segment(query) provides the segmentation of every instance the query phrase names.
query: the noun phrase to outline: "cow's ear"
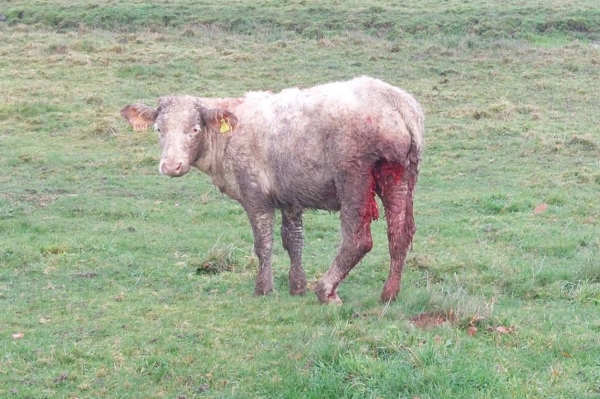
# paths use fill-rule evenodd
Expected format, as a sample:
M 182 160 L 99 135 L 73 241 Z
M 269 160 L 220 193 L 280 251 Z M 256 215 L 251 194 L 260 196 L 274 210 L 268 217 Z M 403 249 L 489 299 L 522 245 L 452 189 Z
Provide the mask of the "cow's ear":
M 214 131 L 224 134 L 232 132 L 238 123 L 238 118 L 231 112 L 221 108 L 207 108 L 203 106 L 199 106 L 203 124 Z
M 158 114 L 157 110 L 151 107 L 141 103 L 137 103 L 128 105 L 121 109 L 121 114 L 133 128 L 134 130 L 139 131 L 143 131 L 147 130 L 149 126 L 152 126 L 155 122 Z

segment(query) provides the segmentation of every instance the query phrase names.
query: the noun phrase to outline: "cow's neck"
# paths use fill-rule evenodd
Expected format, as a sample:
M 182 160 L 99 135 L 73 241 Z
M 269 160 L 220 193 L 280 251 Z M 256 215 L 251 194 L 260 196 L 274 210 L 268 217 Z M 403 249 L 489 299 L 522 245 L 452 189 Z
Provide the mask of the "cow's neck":
M 235 200 L 239 200 L 238 187 L 232 168 L 226 160 L 225 154 L 230 138 L 230 136 L 208 132 L 203 153 L 194 164 L 197 168 L 211 177 L 212 183 L 218 187 L 220 191 Z

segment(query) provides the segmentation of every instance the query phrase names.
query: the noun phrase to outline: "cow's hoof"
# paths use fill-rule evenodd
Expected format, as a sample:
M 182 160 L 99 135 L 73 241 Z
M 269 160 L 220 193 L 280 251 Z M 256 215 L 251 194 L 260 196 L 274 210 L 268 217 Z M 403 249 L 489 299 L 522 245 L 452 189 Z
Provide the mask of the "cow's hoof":
M 273 281 L 272 274 L 268 271 L 261 270 L 258 275 L 255 281 L 255 285 L 254 294 L 256 296 L 261 296 L 266 295 L 273 291 L 273 287 L 274 285 Z
M 397 294 L 387 293 L 384 291 L 381 295 L 380 300 L 385 303 L 395 301 Z
M 314 289 L 316 295 L 318 299 L 321 303 L 326 304 L 342 305 L 343 303 L 337 294 L 336 290 L 329 284 L 324 283 L 323 281 L 319 281 Z
M 304 295 L 306 292 L 306 288 L 307 284 L 305 275 L 304 271 L 300 268 L 291 268 L 289 275 L 289 279 L 290 295 L 295 296 Z
M 399 292 L 399 285 L 395 283 L 390 283 L 386 282 L 380 298 L 382 302 L 387 303 L 395 300 Z
M 335 293 L 334 294 L 327 297 L 326 302 L 322 302 L 325 304 L 330 305 L 339 305 L 337 306 L 343 305 L 343 302 L 339 296 Z
M 273 287 L 272 286 L 262 287 L 256 286 L 254 291 L 254 295 L 257 296 L 262 296 L 267 295 L 273 291 Z
M 306 294 L 306 287 L 300 287 L 298 288 L 294 287 L 290 287 L 290 295 L 295 296 L 301 296 Z

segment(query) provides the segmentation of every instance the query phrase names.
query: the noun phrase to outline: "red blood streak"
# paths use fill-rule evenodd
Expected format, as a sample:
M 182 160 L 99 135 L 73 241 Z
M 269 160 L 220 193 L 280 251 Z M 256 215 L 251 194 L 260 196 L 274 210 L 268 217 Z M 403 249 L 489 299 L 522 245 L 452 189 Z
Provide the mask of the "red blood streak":
M 371 220 L 377 220 L 379 217 L 379 212 L 377 204 L 375 200 L 376 188 L 376 183 L 375 178 L 372 173 L 369 177 L 370 183 L 369 193 L 368 196 L 363 213 L 363 221 L 367 221 L 369 224 Z
M 386 161 L 379 161 L 375 166 L 372 173 L 378 189 L 383 197 L 385 194 L 386 187 L 400 185 L 403 176 L 404 168 L 402 165 L 394 163 L 390 163 Z
M 371 221 L 379 219 L 379 211 L 375 197 L 377 192 L 384 196 L 388 187 L 393 186 L 400 185 L 404 171 L 404 167 L 399 164 L 391 163 L 384 161 L 379 161 L 373 168 L 369 177 L 369 191 L 362 208 L 359 232 L 356 238 L 369 249 L 372 247 L 372 238 L 370 228 Z
M 366 253 L 372 248 L 373 242 L 370 227 L 371 221 L 379 218 L 379 211 L 375 200 L 376 188 L 376 183 L 372 172 L 369 176 L 369 190 L 361 210 L 361 218 L 359 227 L 355 237 L 356 243 L 360 248 L 361 246 Z

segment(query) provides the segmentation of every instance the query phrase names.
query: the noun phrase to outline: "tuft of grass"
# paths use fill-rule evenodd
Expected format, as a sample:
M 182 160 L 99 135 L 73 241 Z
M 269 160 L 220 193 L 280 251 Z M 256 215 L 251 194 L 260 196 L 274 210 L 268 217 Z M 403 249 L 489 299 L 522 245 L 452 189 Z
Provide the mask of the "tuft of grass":
M 208 274 L 216 274 L 226 272 L 230 272 L 243 271 L 246 267 L 246 265 L 242 265 L 234 255 L 236 250 L 232 244 L 231 245 L 224 247 L 214 245 L 204 259 L 198 262 L 194 261 L 190 262 L 190 265 L 195 268 L 195 272 L 197 275 Z M 254 263 L 253 257 L 250 262 L 250 265 Z
M 583 149 L 592 150 L 598 150 L 600 147 L 596 142 L 594 137 L 590 134 L 586 134 L 584 135 L 575 135 L 569 140 L 568 145 L 573 146 L 578 146 Z

